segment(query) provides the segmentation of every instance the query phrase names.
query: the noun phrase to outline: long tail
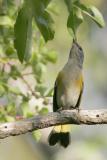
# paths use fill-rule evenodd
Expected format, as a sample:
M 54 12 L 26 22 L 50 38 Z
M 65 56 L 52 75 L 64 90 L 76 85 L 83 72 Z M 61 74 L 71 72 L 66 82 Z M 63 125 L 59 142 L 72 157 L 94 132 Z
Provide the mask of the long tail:
M 61 125 L 59 126 L 55 126 L 51 132 L 48 138 L 49 145 L 53 146 L 54 145 L 59 142 L 60 144 L 61 145 L 66 148 L 70 143 L 70 127 L 71 129 L 70 125 Z

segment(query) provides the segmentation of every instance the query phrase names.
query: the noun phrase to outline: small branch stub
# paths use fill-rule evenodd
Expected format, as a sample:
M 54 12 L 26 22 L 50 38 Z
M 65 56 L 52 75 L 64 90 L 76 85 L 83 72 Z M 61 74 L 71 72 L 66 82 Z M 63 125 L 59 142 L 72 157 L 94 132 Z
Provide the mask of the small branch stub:
M 79 110 L 81 111 L 75 110 L 64 110 L 60 112 L 55 112 L 49 113 L 46 115 L 45 116 L 41 115 L 35 116 L 31 118 L 22 120 L 20 121 L 11 122 L 7 123 L 1 123 L 0 126 L 0 139 L 5 138 L 10 136 L 14 136 L 27 133 L 27 132 L 31 132 L 35 130 L 40 129 L 46 128 L 52 126 L 63 124 L 74 124 L 79 125 L 83 124 L 88 125 L 103 124 L 107 124 L 107 110 L 105 109 L 101 109 L 103 110 Z

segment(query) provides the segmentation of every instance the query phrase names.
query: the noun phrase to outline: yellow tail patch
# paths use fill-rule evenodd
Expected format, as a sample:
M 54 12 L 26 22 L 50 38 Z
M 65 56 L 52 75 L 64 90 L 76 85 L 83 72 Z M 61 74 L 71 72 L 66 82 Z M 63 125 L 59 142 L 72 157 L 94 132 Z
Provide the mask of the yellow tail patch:
M 62 125 L 61 128 L 61 132 L 66 133 L 66 132 L 70 132 L 71 129 L 71 125 Z
M 57 133 L 64 132 L 62 133 L 70 132 L 71 128 L 71 125 L 58 125 L 60 126 L 55 126 L 54 129 L 55 132 Z
M 54 130 L 56 133 L 60 133 L 61 131 L 61 125 L 57 126 L 56 127 L 55 125 Z

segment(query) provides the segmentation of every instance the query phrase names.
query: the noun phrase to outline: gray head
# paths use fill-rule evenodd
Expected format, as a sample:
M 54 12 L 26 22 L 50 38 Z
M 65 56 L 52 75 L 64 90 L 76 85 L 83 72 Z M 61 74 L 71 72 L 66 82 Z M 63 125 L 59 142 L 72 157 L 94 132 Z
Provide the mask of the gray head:
M 73 41 L 72 47 L 70 51 L 69 58 L 69 60 L 76 60 L 80 66 L 81 65 L 83 64 L 84 56 L 83 50 L 81 46 L 75 41 Z

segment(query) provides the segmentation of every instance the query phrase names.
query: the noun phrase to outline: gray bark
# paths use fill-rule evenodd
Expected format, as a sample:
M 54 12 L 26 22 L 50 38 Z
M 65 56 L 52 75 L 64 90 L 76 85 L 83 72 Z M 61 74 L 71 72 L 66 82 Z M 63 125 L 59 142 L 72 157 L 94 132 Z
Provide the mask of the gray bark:
M 25 119 L 18 121 L 6 123 L 1 123 L 0 126 L 0 139 L 5 138 L 10 136 L 14 136 L 27 133 L 27 132 L 31 132 L 35 130 L 40 129 L 46 128 L 52 126 L 63 124 L 70 124 L 81 125 L 83 124 L 88 125 L 103 124 L 107 124 L 107 111 L 106 109 L 103 109 L 99 110 L 79 110 L 81 111 L 75 110 L 64 110 L 60 112 L 47 113 L 49 114 L 42 116 L 44 115 L 38 115 L 28 119 Z

